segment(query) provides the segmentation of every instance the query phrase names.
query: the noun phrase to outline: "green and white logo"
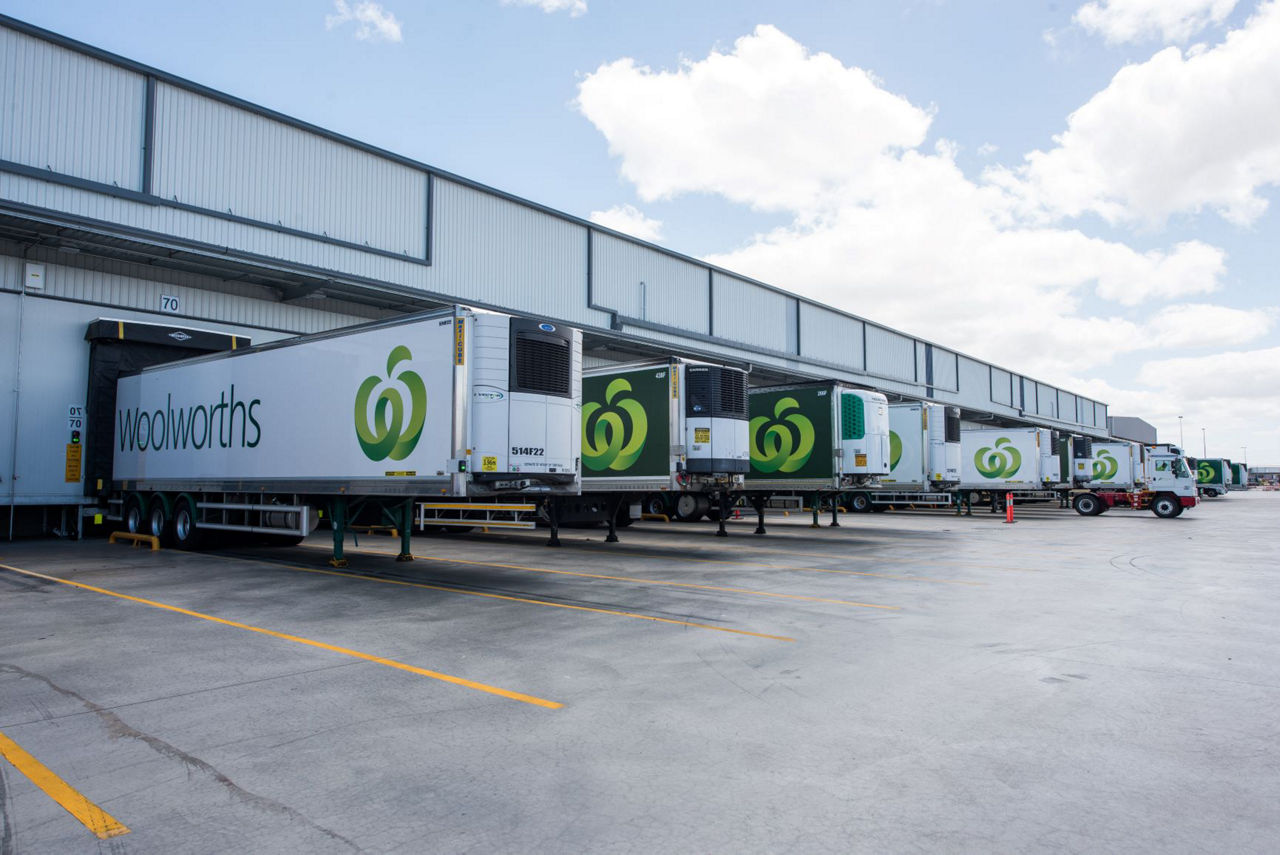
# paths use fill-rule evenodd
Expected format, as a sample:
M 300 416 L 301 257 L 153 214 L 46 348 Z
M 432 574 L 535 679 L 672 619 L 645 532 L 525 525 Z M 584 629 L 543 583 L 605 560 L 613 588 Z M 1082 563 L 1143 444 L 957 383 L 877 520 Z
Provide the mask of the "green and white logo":
M 998 479 L 1011 477 L 1019 471 L 1022 460 L 1021 455 L 1010 439 L 1003 437 L 997 439 L 993 447 L 983 447 L 975 454 L 974 463 L 979 473 L 984 477 L 990 479 Z
M 799 403 L 792 397 L 783 397 L 776 402 L 772 419 L 768 416 L 758 416 L 750 420 L 752 465 L 760 472 L 797 472 L 809 459 L 815 446 L 815 430 L 811 420 L 799 412 Z
M 902 442 L 900 437 L 896 432 L 891 430 L 890 433 L 890 454 L 891 472 L 897 467 L 902 455 Z
M 1198 483 L 1212 483 L 1218 479 L 1217 467 L 1210 461 L 1206 460 L 1199 461 L 1197 469 L 1197 479 Z
M 376 375 L 369 376 L 360 385 L 355 400 L 354 423 L 358 441 L 364 454 L 373 461 L 405 459 L 414 449 L 421 435 L 427 412 L 426 388 L 420 376 L 412 370 L 405 370 L 391 378 L 398 364 L 412 360 L 412 355 L 408 348 L 402 345 L 392 349 L 387 360 L 385 379 Z M 408 423 L 405 425 L 405 403 L 400 390 L 395 383 L 403 386 L 409 393 Z M 370 399 L 376 389 L 379 393 L 372 407 L 373 426 L 370 425 Z
M 1105 449 L 1100 451 L 1097 457 L 1092 462 L 1092 479 L 1102 481 L 1113 480 L 1118 473 L 1119 462 L 1110 451 Z
M 644 449 L 648 431 L 647 417 L 643 406 L 632 393 L 631 383 L 625 378 L 618 377 L 609 383 L 605 391 L 605 403 L 591 401 L 583 404 L 583 465 L 594 471 L 612 470 L 621 471 L 628 469 L 639 459 Z

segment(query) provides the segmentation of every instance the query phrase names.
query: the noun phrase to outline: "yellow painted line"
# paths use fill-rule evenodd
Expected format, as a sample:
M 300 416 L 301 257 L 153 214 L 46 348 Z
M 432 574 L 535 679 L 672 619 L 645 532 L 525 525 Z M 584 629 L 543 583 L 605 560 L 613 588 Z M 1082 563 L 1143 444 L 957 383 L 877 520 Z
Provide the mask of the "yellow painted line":
M 52 799 L 86 827 L 99 839 L 105 839 L 129 833 L 130 829 L 82 795 L 2 732 L 0 732 L 0 753 L 16 768 Z
M 715 631 L 786 642 L 795 642 L 794 638 L 751 631 L 617 610 L 560 603 L 542 600 L 490 593 L 354 573 L 229 556 L 212 556 L 238 561 L 246 561 L 276 568 L 376 582 L 521 603 L 611 615 Z
M 7 565 L 0 564 L 0 569 L 73 587 L 232 627 L 345 655 L 471 689 L 550 709 L 560 709 L 564 704 L 512 691 L 362 652 L 264 628 L 225 619 L 163 603 Z
M 813 596 L 762 591 L 757 590 L 623 576 L 618 576 L 511 564 L 468 559 L 415 555 L 415 560 L 497 568 L 633 583 L 686 588 L 815 602 L 887 610 L 901 610 L 898 606 L 873 604 Z M 384 550 L 360 549 L 351 551 L 385 555 L 395 554 Z

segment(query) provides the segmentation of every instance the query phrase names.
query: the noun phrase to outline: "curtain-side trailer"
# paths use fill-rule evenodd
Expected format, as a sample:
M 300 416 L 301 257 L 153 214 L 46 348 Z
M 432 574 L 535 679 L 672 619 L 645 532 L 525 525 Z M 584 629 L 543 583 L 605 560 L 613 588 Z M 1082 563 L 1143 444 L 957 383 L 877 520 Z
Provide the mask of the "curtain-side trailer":
M 401 558 L 410 558 L 408 537 L 417 500 L 418 525 L 501 524 L 502 510 L 549 506 L 554 540 L 557 498 L 580 492 L 581 331 L 498 313 L 457 307 L 151 367 L 118 380 L 112 424 L 90 427 L 114 432 L 111 507 L 129 530 L 152 534 L 190 548 L 204 535 L 231 530 L 304 537 L 327 511 L 334 530 L 334 560 L 340 562 L 345 528 L 363 513 L 401 530 Z
M 621 502 L 638 501 L 645 513 L 672 515 L 689 522 L 708 514 L 721 517 L 736 491 L 740 490 L 750 465 L 748 443 L 747 372 L 741 369 L 676 358 L 602 367 L 584 371 L 582 418 L 582 467 L 583 501 L 599 495 Z

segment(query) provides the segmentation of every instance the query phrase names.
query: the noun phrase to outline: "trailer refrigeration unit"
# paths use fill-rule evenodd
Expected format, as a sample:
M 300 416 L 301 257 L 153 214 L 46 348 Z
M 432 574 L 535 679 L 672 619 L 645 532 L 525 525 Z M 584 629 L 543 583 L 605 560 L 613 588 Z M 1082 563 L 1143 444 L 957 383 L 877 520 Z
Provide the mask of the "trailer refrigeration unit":
M 724 513 L 749 469 L 747 394 L 747 372 L 740 369 L 673 358 L 667 360 L 602 367 L 584 371 L 582 417 L 582 498 L 579 503 L 587 513 L 600 510 L 587 506 L 594 497 L 614 509 L 607 511 L 614 520 L 629 521 L 618 513 L 623 503 L 638 502 L 645 513 L 672 515 L 690 522 L 710 513 L 720 519 L 722 532 Z
M 1248 472 L 1246 464 L 1240 463 L 1231 463 L 1232 482 L 1228 489 L 1231 491 L 1242 491 L 1247 489 L 1248 485 Z
M 1203 458 L 1196 461 L 1196 472 L 1197 482 L 1200 492 L 1205 496 L 1213 498 L 1225 495 L 1231 484 L 1231 468 L 1228 460 Z
M 886 510 L 892 506 L 951 506 L 953 499 L 951 490 L 960 482 L 960 418 L 958 408 L 933 403 L 916 402 L 889 404 L 890 442 L 890 472 L 881 478 L 879 488 L 849 493 L 844 499 L 850 511 Z
M 1001 507 L 1008 492 L 1021 499 L 1045 500 L 1058 498 L 1058 493 L 1070 483 L 1070 473 L 1064 471 L 1061 452 L 1070 453 L 1070 446 L 1064 446 L 1055 439 L 1054 432 L 1046 428 L 1020 427 L 1016 428 L 961 428 L 961 475 L 959 489 L 969 503 L 989 501 L 993 510 Z
M 113 424 L 89 427 L 114 431 L 111 512 L 131 531 L 151 534 L 193 548 L 202 536 L 226 531 L 303 537 L 313 530 L 321 513 L 328 513 L 334 535 L 334 561 L 341 562 L 344 531 L 360 516 L 393 526 L 401 532 L 401 558 L 407 559 L 416 500 L 419 527 L 477 524 L 530 528 L 536 505 L 549 507 L 554 542 L 557 498 L 579 493 L 581 368 L 581 334 L 578 330 L 502 314 L 459 307 L 152 367 L 118 380 Z
M 763 533 L 764 502 L 778 494 L 810 495 L 816 523 L 819 502 L 824 495 L 830 497 L 835 526 L 839 495 L 859 487 L 872 486 L 890 471 L 890 430 L 887 398 L 881 393 L 850 387 L 834 381 L 821 381 L 813 383 L 753 388 L 749 393 L 751 470 L 745 483 L 760 520 L 756 532 Z
M 1094 444 L 1090 478 L 1082 487 L 1071 491 L 1072 505 L 1079 514 L 1086 516 L 1098 515 L 1113 507 L 1130 507 L 1136 510 L 1151 510 L 1157 517 L 1170 518 L 1178 516 L 1187 508 L 1197 504 L 1197 486 L 1194 477 L 1179 449 L 1168 446 L 1146 446 L 1136 443 L 1119 441 Z

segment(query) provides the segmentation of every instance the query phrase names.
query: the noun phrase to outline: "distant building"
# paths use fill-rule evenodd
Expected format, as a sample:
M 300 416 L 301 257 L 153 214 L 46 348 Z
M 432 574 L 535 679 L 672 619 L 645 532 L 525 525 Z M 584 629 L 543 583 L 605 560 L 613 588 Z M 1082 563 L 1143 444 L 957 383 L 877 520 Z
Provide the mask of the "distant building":
M 1157 432 L 1155 427 L 1142 419 L 1135 417 L 1109 416 L 1107 420 L 1110 433 L 1115 437 L 1151 445 L 1157 443 Z
M 1248 471 L 1250 485 L 1280 485 L 1280 466 L 1259 466 L 1257 467 L 1251 467 Z

